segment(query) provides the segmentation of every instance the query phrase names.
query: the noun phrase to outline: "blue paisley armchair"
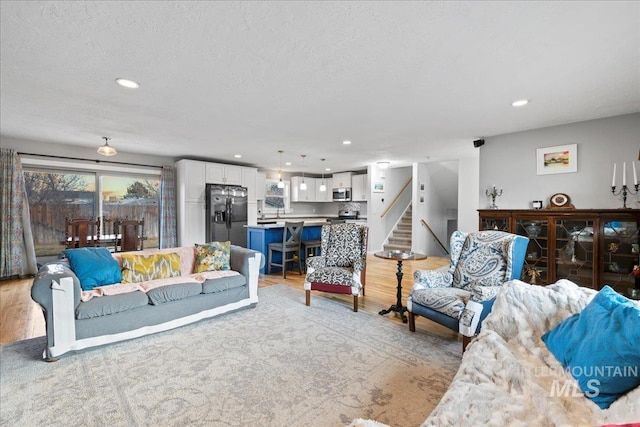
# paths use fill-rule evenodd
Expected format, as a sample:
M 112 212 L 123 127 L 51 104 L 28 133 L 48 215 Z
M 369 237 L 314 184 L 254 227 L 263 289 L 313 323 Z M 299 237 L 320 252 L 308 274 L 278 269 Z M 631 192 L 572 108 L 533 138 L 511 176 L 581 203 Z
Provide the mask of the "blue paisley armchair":
M 365 262 L 366 258 L 368 237 L 368 227 L 351 223 L 344 223 L 340 224 L 323 225 L 321 231 L 321 255 L 307 258 L 306 264 L 307 272 L 304 283 L 306 305 L 309 306 L 311 290 L 353 295 L 353 311 L 358 312 L 358 298 L 361 292 L 364 296 L 364 290 L 366 266 Z
M 479 332 L 482 321 L 490 312 L 496 296 L 502 284 L 513 279 L 520 279 L 529 238 L 522 236 L 494 230 L 466 233 L 459 231 L 453 233 L 450 240 L 450 263 L 447 271 L 418 270 L 414 272 L 414 283 L 407 301 L 410 331 L 415 331 L 415 316 L 423 316 L 467 337 L 471 337 Z

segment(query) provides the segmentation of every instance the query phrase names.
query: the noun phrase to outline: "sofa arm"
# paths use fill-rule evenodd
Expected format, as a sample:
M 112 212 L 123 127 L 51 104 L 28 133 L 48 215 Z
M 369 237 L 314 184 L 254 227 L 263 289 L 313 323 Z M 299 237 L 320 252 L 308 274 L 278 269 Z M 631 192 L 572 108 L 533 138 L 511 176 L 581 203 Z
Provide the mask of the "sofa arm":
M 448 271 L 422 270 L 416 270 L 414 273 L 414 286 L 419 285 L 423 288 L 444 288 L 451 287 L 453 282 L 453 275 Z
M 257 293 L 259 274 L 260 269 L 264 266 L 265 261 L 264 258 L 260 252 L 234 245 L 231 245 L 230 258 L 230 265 L 231 269 L 240 273 L 245 277 L 250 289 L 250 296 L 251 300 L 257 303 L 258 300 Z
M 325 267 L 326 263 L 326 260 L 324 256 L 312 256 L 314 257 L 309 257 L 306 259 L 306 263 L 307 273 L 310 273 L 317 269 Z
M 471 292 L 471 301 L 482 302 L 495 299 L 501 288 L 500 286 L 485 286 L 477 285 L 472 287 Z

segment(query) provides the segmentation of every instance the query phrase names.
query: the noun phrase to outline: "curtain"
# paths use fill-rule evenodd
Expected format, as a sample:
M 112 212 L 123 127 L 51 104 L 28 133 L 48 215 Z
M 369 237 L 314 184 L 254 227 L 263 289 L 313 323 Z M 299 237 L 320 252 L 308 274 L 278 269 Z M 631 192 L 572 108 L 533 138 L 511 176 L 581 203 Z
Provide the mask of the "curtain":
M 34 275 L 37 271 L 36 258 L 31 226 L 29 207 L 20 159 L 15 150 L 0 148 L 0 202 L 0 277 L 5 278 L 15 276 Z
M 171 248 L 177 246 L 177 230 L 176 211 L 175 168 L 171 166 L 163 166 L 161 174 L 160 191 L 160 225 L 159 248 Z

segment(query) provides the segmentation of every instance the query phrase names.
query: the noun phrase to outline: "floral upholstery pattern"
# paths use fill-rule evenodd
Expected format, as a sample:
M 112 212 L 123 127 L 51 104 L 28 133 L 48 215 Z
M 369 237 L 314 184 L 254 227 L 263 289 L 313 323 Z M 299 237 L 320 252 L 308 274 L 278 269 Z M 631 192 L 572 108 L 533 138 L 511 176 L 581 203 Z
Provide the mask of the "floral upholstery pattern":
M 412 292 L 414 302 L 442 313 L 454 318 L 458 318 L 463 310 L 470 296 L 469 292 L 465 290 L 454 288 L 449 288 L 437 289 L 433 288 L 425 292 Z
M 230 270 L 230 241 L 224 242 L 211 242 L 204 244 L 195 244 L 195 250 L 196 260 L 194 272 L 199 272 L 225 270 Z
M 314 284 L 326 284 L 348 286 L 352 288 L 352 294 L 357 296 L 362 286 L 360 279 L 360 273 L 364 269 L 367 246 L 368 228 L 357 224 L 343 223 L 344 224 L 323 225 L 321 232 L 321 256 L 312 257 L 307 259 L 307 273 L 304 284 L 305 290 L 312 290 Z

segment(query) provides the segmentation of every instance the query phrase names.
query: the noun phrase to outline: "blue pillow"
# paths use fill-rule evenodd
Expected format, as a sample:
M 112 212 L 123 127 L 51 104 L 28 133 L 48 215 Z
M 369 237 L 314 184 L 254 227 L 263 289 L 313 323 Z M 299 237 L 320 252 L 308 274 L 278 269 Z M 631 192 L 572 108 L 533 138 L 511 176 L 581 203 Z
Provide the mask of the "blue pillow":
M 64 252 L 69 261 L 71 268 L 80 281 L 82 290 L 89 291 L 95 287 L 119 283 L 121 280 L 121 271 L 118 263 L 113 257 L 107 248 L 80 248 L 76 249 L 67 249 Z
M 602 409 L 606 409 L 620 396 L 640 385 L 640 309 L 632 302 L 606 285 L 582 311 L 566 319 L 549 332 L 543 335 L 542 339 L 550 351 L 556 358 L 572 375 L 585 395 Z

